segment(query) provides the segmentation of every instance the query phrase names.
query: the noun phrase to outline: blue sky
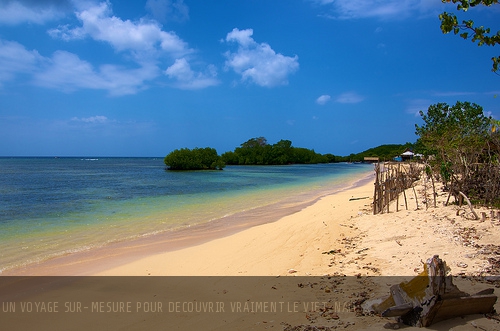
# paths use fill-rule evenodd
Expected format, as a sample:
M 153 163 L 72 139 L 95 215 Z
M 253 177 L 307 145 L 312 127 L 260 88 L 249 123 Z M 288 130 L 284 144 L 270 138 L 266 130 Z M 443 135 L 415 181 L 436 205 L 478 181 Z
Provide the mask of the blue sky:
M 177 148 L 214 147 L 220 153 L 231 150 L 250 138 L 264 136 L 271 144 L 283 139 L 291 140 L 294 146 L 313 149 L 318 152 L 346 155 L 384 144 L 412 142 L 416 140 L 414 125 L 421 122 L 418 112 L 437 102 L 471 101 L 483 106 L 487 115 L 500 119 L 500 76 L 491 72 L 491 57 L 498 55 L 499 48 L 479 47 L 454 35 L 442 35 L 437 17 L 442 11 L 454 12 L 464 19 L 473 19 L 497 32 L 500 13 L 499 8 L 476 8 L 464 14 L 456 12 L 454 4 L 442 4 L 440 0 L 214 0 L 136 0 L 132 1 L 56 0 L 0 0 L 0 156 L 163 156 Z

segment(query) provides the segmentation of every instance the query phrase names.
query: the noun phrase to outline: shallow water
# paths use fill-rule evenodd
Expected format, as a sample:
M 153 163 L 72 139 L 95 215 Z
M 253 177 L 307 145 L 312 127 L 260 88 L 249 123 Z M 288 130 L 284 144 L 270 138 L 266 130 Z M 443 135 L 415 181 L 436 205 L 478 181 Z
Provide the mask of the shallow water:
M 370 165 L 344 164 L 269 166 L 228 166 L 222 171 L 205 171 L 179 172 L 165 171 L 162 158 L 0 158 L 0 271 L 46 260 L 58 256 L 102 246 L 112 242 L 128 240 L 215 220 L 237 214 L 252 213 L 253 209 L 266 206 L 293 206 L 336 191 L 372 171 Z

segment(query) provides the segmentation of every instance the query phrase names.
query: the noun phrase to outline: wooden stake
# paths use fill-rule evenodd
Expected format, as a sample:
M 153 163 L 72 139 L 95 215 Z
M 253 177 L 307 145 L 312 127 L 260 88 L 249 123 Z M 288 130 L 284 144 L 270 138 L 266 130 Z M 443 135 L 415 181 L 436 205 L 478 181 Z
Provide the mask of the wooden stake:
M 415 189 L 415 188 L 416 187 L 412 186 L 415 198 L 416 204 L 416 209 L 418 210 L 419 208 L 417 195 Z
M 476 221 L 477 219 L 478 221 L 479 217 L 476 212 L 475 212 L 469 199 L 463 192 L 459 191 L 459 193 L 466 201 L 471 211 L 475 217 Z

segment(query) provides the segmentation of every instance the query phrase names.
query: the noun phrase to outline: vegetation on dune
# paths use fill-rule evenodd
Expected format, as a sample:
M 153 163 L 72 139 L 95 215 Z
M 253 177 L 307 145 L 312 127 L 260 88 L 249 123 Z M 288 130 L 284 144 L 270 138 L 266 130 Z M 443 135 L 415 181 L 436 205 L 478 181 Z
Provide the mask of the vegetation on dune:
M 429 168 L 437 179 L 441 180 L 450 191 L 457 201 L 461 195 L 460 191 L 476 203 L 488 205 L 500 205 L 500 137 L 498 129 L 500 123 L 490 117 L 486 117 L 481 106 L 468 102 L 458 102 L 452 106 L 445 103 L 440 103 L 430 106 L 425 114 L 422 110 L 420 114 L 424 122 L 422 126 L 416 125 L 416 133 L 419 137 L 417 144 L 421 147 L 424 154 L 429 156 Z

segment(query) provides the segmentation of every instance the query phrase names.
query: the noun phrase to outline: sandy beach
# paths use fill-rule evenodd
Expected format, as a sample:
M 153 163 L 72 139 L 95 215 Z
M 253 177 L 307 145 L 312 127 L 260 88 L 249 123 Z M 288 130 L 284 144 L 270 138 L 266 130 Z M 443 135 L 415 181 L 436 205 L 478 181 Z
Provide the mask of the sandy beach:
M 322 198 L 312 205 L 277 221 L 252 227 L 240 232 L 187 248 L 153 255 L 113 268 L 96 273 L 95 275 L 174 276 L 269 276 L 288 275 L 291 270 L 296 270 L 295 275 L 310 276 L 325 275 L 332 271 L 329 261 L 331 257 L 321 253 L 338 247 L 338 241 L 355 235 L 356 231 L 345 222 L 362 214 L 370 212 L 370 198 L 373 188 L 373 182 L 365 180 L 365 184 Z M 349 200 L 355 198 L 362 198 L 358 200 Z
M 389 284 L 374 286 L 377 281 L 388 283 L 392 276 L 415 276 L 422 271 L 424 261 L 437 254 L 446 262 L 455 278 L 454 282 L 462 290 L 471 294 L 493 286 L 498 295 L 499 281 L 491 283 L 481 280 L 480 276 L 500 274 L 500 220 L 491 217 L 491 210 L 476 208 L 477 214 L 486 213 L 485 221 L 471 219 L 468 207 L 444 206 L 448 194 L 438 188 L 437 207 L 433 207 L 433 201 L 424 199 L 431 196 L 430 187 L 425 195 L 421 181 L 415 184 L 416 197 L 412 189 L 407 190 L 408 210 L 401 199 L 398 213 L 394 201 L 388 213 L 372 215 L 373 181 L 366 181 L 362 184 L 319 199 L 316 203 L 274 222 L 257 225 L 234 233 L 220 234 L 199 242 L 194 241 L 163 252 L 156 247 L 153 254 L 130 255 L 126 258 L 102 260 L 88 257 L 86 271 L 66 265 L 75 275 L 116 276 L 265 276 L 245 278 L 244 298 L 259 299 L 258 289 L 262 282 L 276 282 L 270 288 L 296 294 L 299 301 L 348 302 L 350 308 L 326 317 L 327 310 L 307 310 L 288 315 L 281 321 L 279 315 L 246 314 L 244 320 L 237 314 L 225 316 L 224 323 L 211 327 L 201 315 L 180 321 L 179 329 L 234 329 L 244 324 L 244 329 L 314 330 L 309 327 L 362 329 L 411 328 L 397 323 L 392 319 L 362 313 L 358 310 L 360 302 L 389 295 Z M 441 322 L 431 326 L 432 330 L 500 330 L 498 316 L 489 319 L 482 315 L 469 315 Z M 203 277 L 203 286 L 190 282 L 199 295 L 217 289 L 226 296 L 231 285 L 221 288 L 221 277 L 210 278 Z M 137 328 L 138 317 L 128 316 L 120 321 L 122 327 Z M 161 323 L 161 318 L 145 319 L 153 328 Z M 43 272 L 57 275 L 57 266 L 53 266 Z M 97 293 L 89 286 L 89 295 Z M 297 286 L 308 290 L 298 292 Z M 338 284 L 339 291 L 331 291 Z M 495 306 L 497 312 L 500 307 L 498 301 Z M 179 279 L 179 292 L 183 288 Z M 179 277 L 185 281 L 193 278 Z M 159 290 L 150 288 L 155 294 Z
M 495 286 L 497 295 L 500 280 L 495 284 L 478 281 L 480 276 L 500 274 L 500 220 L 490 217 L 492 211 L 481 207 L 474 210 L 479 214 L 486 213 L 486 221 L 473 220 L 468 206 L 443 206 L 449 194 L 438 187 L 435 208 L 431 199 L 432 193 L 429 184 L 425 195 L 422 181 L 415 183 L 416 196 L 412 189 L 407 189 L 408 211 L 402 198 L 397 213 L 395 200 L 391 205 L 388 213 L 373 215 L 372 208 L 373 182 L 369 181 L 364 184 L 323 198 L 311 206 L 275 222 L 256 226 L 230 236 L 213 240 L 200 245 L 155 255 L 100 272 L 95 275 L 239 276 L 311 276 L 342 275 L 353 276 L 341 286 L 350 289 L 349 281 L 357 277 L 380 276 L 379 280 L 386 281 L 392 276 L 417 276 L 423 269 L 423 261 L 437 254 L 448 264 L 451 274 L 459 277 L 454 281 L 460 289 L 471 294 Z M 326 320 L 312 314 L 303 314 L 302 319 L 288 325 L 297 330 L 310 325 L 321 325 L 333 327 L 350 327 L 354 329 L 391 328 L 404 327 L 392 319 L 373 316 L 350 316 L 337 320 Z M 430 329 L 443 330 L 500 330 L 500 322 L 480 315 L 470 315 L 437 323 Z M 364 282 L 362 289 L 355 283 L 355 299 L 365 294 L 371 298 L 388 296 L 388 288 L 378 288 L 369 282 Z M 318 296 L 324 296 L 324 291 L 320 290 Z M 255 318 L 255 325 L 259 325 L 259 318 Z M 500 306 L 498 301 L 495 307 L 498 312 Z M 343 300 L 342 294 L 336 301 Z
M 422 185 L 416 185 L 417 200 L 411 188 L 407 191 L 408 211 L 401 199 L 398 213 L 393 201 L 389 213 L 372 215 L 373 182 L 367 181 L 362 185 L 325 197 L 300 211 L 274 222 L 255 226 L 234 234 L 182 249 L 154 255 L 99 272 L 94 275 L 175 276 L 284 276 L 292 273 L 298 276 L 321 276 L 339 272 L 348 275 L 356 274 L 393 276 L 414 275 L 420 271 L 422 261 L 438 253 L 451 268 L 453 274 L 480 275 L 489 272 L 493 274 L 499 271 L 486 260 L 492 257 L 495 249 L 489 253 L 483 249 L 478 254 L 478 248 L 500 242 L 500 220 L 490 218 L 491 211 L 484 208 L 475 209 L 477 213 L 486 212 L 486 221 L 474 220 L 467 206 L 443 206 L 448 194 L 438 189 L 437 208 L 432 207 L 433 201 L 426 206 Z M 324 254 L 333 250 L 339 250 L 338 254 Z M 428 187 L 427 197 L 431 198 L 431 191 Z

